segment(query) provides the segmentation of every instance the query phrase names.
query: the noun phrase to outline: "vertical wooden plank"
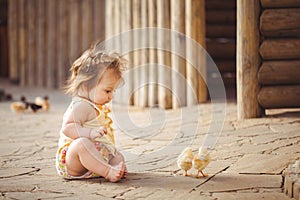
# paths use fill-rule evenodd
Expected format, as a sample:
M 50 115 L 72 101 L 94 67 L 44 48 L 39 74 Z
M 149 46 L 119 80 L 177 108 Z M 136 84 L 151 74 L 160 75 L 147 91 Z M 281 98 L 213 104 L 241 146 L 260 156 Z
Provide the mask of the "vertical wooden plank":
M 139 105 L 140 93 L 139 89 L 140 85 L 140 72 L 139 74 L 141 61 L 140 58 L 140 51 L 138 50 L 134 50 L 133 55 L 133 65 L 134 69 L 133 70 L 134 88 L 134 92 L 133 96 L 134 100 L 134 105 Z M 133 22 L 133 27 L 134 29 L 141 28 L 141 1 L 139 0 L 133 0 L 132 8 Z M 141 40 L 141 36 L 135 32 L 134 31 L 133 38 L 133 49 L 136 49 L 140 44 Z
M 121 36 L 119 35 L 122 30 L 121 25 L 122 24 L 124 23 L 124 18 L 123 13 L 124 11 L 122 7 L 121 9 L 121 1 L 117 0 L 113 0 L 114 8 L 114 23 L 111 25 L 114 26 L 113 35 L 114 45 L 112 49 L 109 50 L 115 52 L 120 53 L 122 49 L 122 45 Z M 121 90 L 117 90 L 115 94 L 114 101 L 120 104 L 125 104 L 124 96 L 123 98 L 124 92 L 122 88 Z
M 36 75 L 37 77 L 36 68 L 36 10 L 37 12 L 36 5 L 36 1 L 34 0 L 28 0 L 26 8 L 27 12 L 27 17 L 26 19 L 28 24 L 27 45 L 27 66 L 28 86 L 32 87 L 36 85 Z
M 139 106 L 143 107 L 147 107 L 148 105 L 148 92 L 149 86 L 148 88 L 149 80 L 148 82 L 149 64 L 149 53 L 148 49 L 142 49 L 140 53 L 141 58 L 141 62 L 143 66 L 140 71 L 141 85 L 140 94 L 139 98 L 140 98 L 139 102 Z M 147 0 L 141 0 L 141 28 L 149 27 L 148 26 L 148 7 Z M 143 32 L 141 36 L 141 42 L 142 46 L 146 46 L 149 41 L 149 37 L 147 32 Z
M 158 89 L 158 102 L 160 106 L 166 109 L 168 109 L 172 108 L 171 78 L 171 56 L 169 52 L 163 51 L 158 51 L 158 84 L 159 82 Z M 157 0 L 157 24 L 158 28 L 163 28 L 170 29 L 170 0 Z M 163 45 L 166 49 L 170 49 L 170 35 L 166 35 L 158 34 L 157 36 L 157 40 L 158 44 L 163 44 Z
M 173 93 L 172 100 L 173 108 L 177 108 L 179 107 L 186 106 L 186 70 L 185 59 L 181 58 L 173 53 L 171 56 L 172 68 L 173 66 L 172 73 L 172 89 Z M 185 1 L 171 0 L 171 28 L 173 31 L 177 31 L 185 35 Z M 184 38 L 178 36 L 172 35 L 171 38 L 171 47 L 172 51 L 182 51 L 183 55 L 186 50 L 185 42 Z
M 8 14 L 8 18 L 9 46 L 9 67 L 10 65 L 9 72 L 9 77 L 11 82 L 14 83 L 18 83 L 19 81 L 19 71 L 18 52 L 18 14 L 19 16 L 18 7 L 19 1 L 17 0 L 12 0 L 8 1 L 8 9 L 9 9 Z
M 68 50 L 68 31 L 67 27 L 68 23 L 68 11 L 66 1 L 58 1 L 58 19 L 60 19 L 56 22 L 58 22 L 57 28 L 58 26 L 57 37 L 57 46 L 58 44 L 57 53 L 57 72 L 58 86 L 61 87 L 64 85 L 67 76 L 66 72 L 66 68 L 70 67 L 69 66 L 67 54 Z
M 105 0 L 94 0 L 94 40 L 97 41 L 103 41 L 105 37 L 105 12 L 106 4 Z
M 18 24 L 19 28 L 18 37 L 19 38 L 18 42 L 19 56 L 20 74 L 20 84 L 21 86 L 25 86 L 27 81 L 26 80 L 26 52 L 27 48 L 26 35 L 26 20 L 25 22 L 26 16 L 25 9 L 26 1 L 24 0 L 20 0 L 18 1 L 19 5 L 19 9 Z
M 125 32 L 122 34 L 121 41 L 121 50 L 122 54 L 127 53 L 123 56 L 129 61 L 129 68 L 132 64 L 132 58 L 133 60 L 132 54 L 128 52 L 128 50 L 132 51 L 132 35 L 130 35 L 124 33 L 132 29 L 132 20 L 131 11 L 132 13 L 131 6 L 131 0 L 122 0 L 120 6 L 121 18 L 120 20 L 122 21 L 121 26 L 121 32 Z M 132 105 L 132 101 L 131 94 L 133 87 L 132 89 L 133 76 L 132 71 L 133 70 L 129 69 L 128 70 L 125 74 L 124 78 L 125 84 L 121 90 L 122 90 L 122 104 L 131 105 Z
M 69 36 L 69 55 L 70 63 L 72 63 L 76 60 L 79 55 L 79 54 L 81 47 L 81 41 L 79 36 L 80 26 L 79 4 L 79 0 L 69 0 L 68 4 L 70 9 L 69 16 L 69 31 L 70 29 Z
M 156 49 L 149 49 L 149 82 L 148 103 L 150 107 L 156 106 L 158 103 L 158 88 L 157 83 L 158 81 L 157 76 L 158 78 L 157 69 L 158 69 L 157 62 L 157 53 Z M 148 1 L 148 8 L 149 12 L 148 15 L 149 27 L 157 27 L 157 4 L 156 0 L 150 0 L 152 1 Z M 157 40 L 156 33 L 155 35 L 152 31 L 150 35 L 149 33 L 149 42 L 150 46 L 151 46 L 157 42 Z
M 38 0 L 37 3 L 37 34 L 36 38 L 37 42 L 37 53 L 36 51 L 37 57 L 37 65 L 36 69 L 37 81 L 37 86 L 41 87 L 46 85 L 45 79 L 46 81 L 46 75 L 45 71 L 46 71 L 45 67 L 46 59 L 46 46 L 45 42 L 46 42 L 45 38 L 46 32 L 45 30 L 46 26 L 46 9 L 45 4 L 46 6 L 46 0 Z
M 80 30 L 82 38 L 81 41 L 82 43 L 81 48 L 82 46 L 81 51 L 83 51 L 90 47 L 93 39 L 94 28 L 93 25 L 93 4 L 92 0 L 85 0 L 81 1 L 81 11 L 80 15 L 82 20 L 81 21 L 81 30 Z
M 56 64 L 57 66 L 56 57 L 56 28 L 57 30 L 56 23 L 56 1 L 46 1 L 46 22 L 47 20 L 46 29 L 47 35 L 46 40 L 47 48 L 47 57 L 46 61 L 47 65 L 46 70 L 47 74 L 46 75 L 46 86 L 49 88 L 54 88 L 57 86 L 56 73 Z
M 260 86 L 259 86 L 257 78 L 257 73 L 260 65 L 259 46 L 260 37 L 259 32 L 259 19 L 260 5 L 259 0 L 248 1 L 246 0 L 237 1 L 237 98 L 238 118 L 241 119 L 257 117 L 261 116 L 262 112 L 258 102 L 258 94 Z
M 206 101 L 207 97 L 207 91 L 205 82 L 206 76 L 206 67 L 205 63 L 206 55 L 202 55 L 201 52 L 197 52 L 197 47 L 187 42 L 187 47 L 186 51 L 188 60 L 194 60 L 197 65 L 198 66 L 194 66 L 188 62 L 186 63 L 187 67 L 186 69 L 187 81 L 187 105 L 189 106 L 197 104 L 198 102 L 202 102 Z M 204 0 L 186 0 L 186 35 L 192 39 L 204 48 L 205 48 L 205 7 Z

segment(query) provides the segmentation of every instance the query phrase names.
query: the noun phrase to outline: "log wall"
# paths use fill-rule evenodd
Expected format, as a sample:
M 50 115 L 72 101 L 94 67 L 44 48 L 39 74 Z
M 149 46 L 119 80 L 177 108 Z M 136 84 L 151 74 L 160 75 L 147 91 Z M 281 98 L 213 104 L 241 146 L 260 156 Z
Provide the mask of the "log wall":
M 229 0 L 225 1 L 217 0 L 205 0 L 206 14 L 206 42 L 207 50 L 210 55 L 214 61 L 220 72 L 224 82 L 227 92 L 227 96 L 235 98 L 236 94 L 235 85 L 236 87 L 236 0 Z M 208 84 L 213 85 L 215 81 L 215 73 L 213 69 L 207 68 L 207 78 Z
M 10 65 L 9 72 L 9 77 L 11 81 L 18 82 L 23 86 L 34 86 L 52 88 L 57 88 L 62 87 L 67 77 L 68 71 L 72 62 L 95 40 L 100 40 L 104 39 L 104 22 L 105 0 L 67 0 L 63 1 L 59 0 L 9 0 L 8 18 L 9 34 L 9 61 Z
M 275 108 L 287 108 L 300 107 L 300 95 L 299 91 L 300 85 L 300 9 L 300 1 L 298 0 L 277 1 L 273 0 L 261 0 L 262 12 L 260 16 L 260 25 L 261 43 L 259 51 L 262 61 L 258 73 L 258 81 L 261 88 L 258 94 L 258 101 L 261 106 L 266 109 Z
M 279 1 L 275 0 L 255 0 L 253 1 L 238 1 L 238 16 L 237 39 L 238 43 L 237 48 L 237 64 L 238 76 L 237 78 L 238 96 L 237 100 L 238 104 L 238 118 L 244 118 L 259 117 L 263 115 L 265 109 L 282 108 L 291 108 L 300 107 L 300 78 L 300 0 L 294 0 Z

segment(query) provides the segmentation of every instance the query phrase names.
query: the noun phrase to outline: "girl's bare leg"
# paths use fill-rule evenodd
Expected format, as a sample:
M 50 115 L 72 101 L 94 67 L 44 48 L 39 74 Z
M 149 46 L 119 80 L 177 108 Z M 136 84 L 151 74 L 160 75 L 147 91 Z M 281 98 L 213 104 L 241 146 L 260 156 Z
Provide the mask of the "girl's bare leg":
M 66 157 L 66 164 L 68 169 L 68 173 L 72 176 L 78 176 L 82 175 L 88 171 L 90 171 L 100 175 L 112 182 L 118 181 L 123 175 L 125 166 L 124 162 L 120 162 L 116 165 L 113 166 L 107 163 L 101 156 L 97 150 L 93 142 L 87 138 L 78 138 L 71 143 L 68 150 Z
M 117 153 L 109 162 L 110 165 L 115 166 L 121 163 L 121 162 L 125 163 L 125 160 L 123 155 L 119 152 L 117 152 Z M 126 166 L 127 165 L 125 165 L 123 177 L 121 178 L 126 178 L 128 173 Z

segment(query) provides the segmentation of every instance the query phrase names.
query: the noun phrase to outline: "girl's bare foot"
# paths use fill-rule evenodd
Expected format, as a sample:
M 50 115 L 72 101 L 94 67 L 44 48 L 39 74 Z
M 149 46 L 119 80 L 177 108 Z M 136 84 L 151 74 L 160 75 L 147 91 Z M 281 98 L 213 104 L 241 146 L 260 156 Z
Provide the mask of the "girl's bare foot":
M 106 176 L 104 177 L 111 182 L 115 182 L 119 181 L 122 177 L 124 173 L 125 167 L 125 166 L 124 162 L 120 162 L 118 165 L 112 166 L 110 167 L 108 172 Z
M 122 179 L 126 179 L 128 174 L 128 171 L 126 166 L 125 164 L 124 172 L 122 178 Z

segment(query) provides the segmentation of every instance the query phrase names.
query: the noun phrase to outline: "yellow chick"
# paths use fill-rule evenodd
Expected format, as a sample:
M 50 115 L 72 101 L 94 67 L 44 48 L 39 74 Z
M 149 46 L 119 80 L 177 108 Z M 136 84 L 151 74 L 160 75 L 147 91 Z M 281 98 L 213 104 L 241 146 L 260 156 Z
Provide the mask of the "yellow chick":
M 182 153 L 178 156 L 177 160 L 177 164 L 179 168 L 185 171 L 184 176 L 188 176 L 187 171 L 192 168 L 193 153 L 192 152 L 191 148 L 188 147 L 184 149 Z
M 50 104 L 48 96 L 43 97 L 45 98 L 37 97 L 35 99 L 35 104 L 42 106 L 42 108 L 46 111 L 48 111 L 50 107 Z
M 208 175 L 206 174 L 205 174 L 201 171 L 206 168 L 206 166 L 210 163 L 211 159 L 211 158 L 206 148 L 200 146 L 198 154 L 194 156 L 192 163 L 194 168 L 197 170 L 198 170 L 196 177 L 197 178 L 199 178 L 199 171 L 204 177 Z
M 11 107 L 10 105 L 12 111 L 16 113 L 21 113 L 26 112 L 24 111 L 28 108 L 27 107 L 26 103 L 22 102 L 15 102 L 11 103 Z

